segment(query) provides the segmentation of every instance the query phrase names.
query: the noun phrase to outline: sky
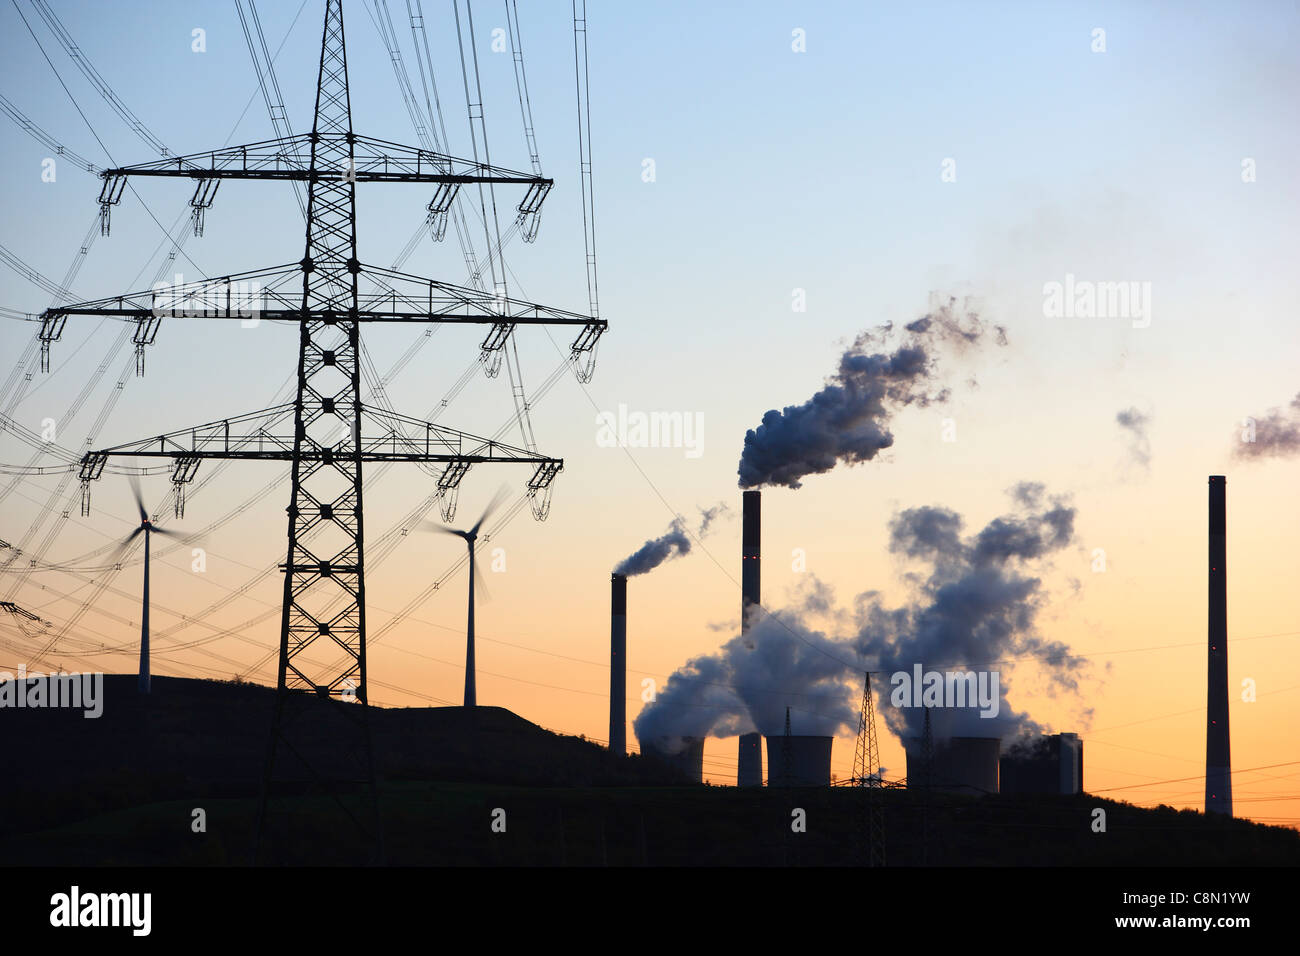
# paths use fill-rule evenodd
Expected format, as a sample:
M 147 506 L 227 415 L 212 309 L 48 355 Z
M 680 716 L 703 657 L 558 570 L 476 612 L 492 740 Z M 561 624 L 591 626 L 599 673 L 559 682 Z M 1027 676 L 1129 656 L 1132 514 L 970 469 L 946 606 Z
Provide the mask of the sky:
M 1040 585 L 1036 632 L 1089 661 L 1074 691 L 1061 692 L 1032 661 L 1016 665 L 1010 700 L 1044 726 L 1084 736 L 1086 789 L 1146 805 L 1201 806 L 1204 759 L 1206 476 L 1228 476 L 1229 683 L 1236 813 L 1295 826 L 1300 633 L 1295 492 L 1300 456 L 1240 456 L 1242 421 L 1286 406 L 1298 392 L 1296 138 L 1295 4 L 613 4 L 591 0 L 588 16 L 600 316 L 610 323 L 589 385 L 563 374 L 538 395 L 569 349 L 567 330 L 520 329 L 517 348 L 539 450 L 565 460 L 546 522 L 520 511 L 479 552 L 490 594 L 478 604 L 478 699 L 565 734 L 608 736 L 609 570 L 681 515 L 695 528 L 701 508 L 728 506 L 691 552 L 629 582 L 628 741 L 647 677 L 657 689 L 690 658 L 714 653 L 739 632 L 740 449 L 766 412 L 809 400 L 861 332 L 910 322 L 951 301 L 1006 331 L 1007 342 L 944 358 L 947 403 L 899 408 L 888 423 L 894 443 L 876 457 L 763 492 L 763 605 L 798 609 L 815 590 L 837 611 L 807 625 L 847 641 L 857 596 L 873 591 L 890 607 L 916 596 L 916 565 L 889 547 L 891 522 L 910 508 L 951 508 L 971 534 L 1015 507 L 1007 489 L 1034 481 L 1075 508 L 1072 541 L 1024 568 Z M 150 288 L 156 275 L 217 276 L 301 259 L 303 219 L 286 184 L 229 182 L 221 186 L 202 235 L 167 256 L 186 228 L 190 184 L 139 179 L 115 209 L 107 238 L 95 226 L 98 179 L 0 116 L 0 245 L 55 283 L 80 262 L 70 289 L 79 300 Z M 295 368 L 290 327 L 193 320 L 165 321 L 139 375 L 117 324 L 71 317 L 45 374 L 23 362 L 5 420 L 40 433 L 51 419 L 63 449 L 109 446 L 266 407 L 282 400 Z M 279 465 L 204 463 L 178 520 L 165 474 L 141 479 L 161 524 L 202 538 L 153 550 L 153 673 L 274 682 L 288 485 Z M 3 596 L 49 621 L 57 650 L 34 662 L 34 637 L 0 617 L 0 665 L 133 672 L 138 645 L 141 551 L 127 552 L 121 571 L 32 570 L 25 559 L 92 570 L 133 526 L 130 486 L 118 475 L 97 481 L 84 518 L 75 474 L 0 475 L 0 538 L 25 550 L 0 579 Z M 115 94 L 175 154 L 274 136 L 233 3 L 48 3 Z M 432 492 L 432 477 L 412 465 L 380 476 L 366 499 L 371 701 L 390 707 L 458 703 L 463 685 L 466 581 L 458 538 L 423 533 L 411 515 Z M 570 5 L 533 1 L 518 11 L 541 168 L 556 180 L 535 243 L 506 247 L 512 295 L 576 312 L 587 310 Z M 0 93 L 53 139 L 102 168 L 158 158 L 85 79 L 28 0 L 0 8 Z M 385 385 L 398 410 L 522 445 L 507 378 L 475 374 L 444 408 L 441 401 L 475 360 L 482 329 L 366 327 L 363 340 L 381 375 L 419 348 Z M 370 3 L 345 5 L 354 130 L 394 142 L 418 142 Z M 323 4 L 264 0 L 258 7 L 292 129 L 310 128 Z M 523 170 L 529 162 L 510 54 L 492 51 L 502 5 L 474 5 L 475 37 L 492 162 Z M 423 223 L 426 186 L 370 184 L 357 187 L 359 258 L 390 267 Z M 423 7 L 451 147 L 461 157 L 471 150 L 455 28 L 449 4 Z M 0 265 L 0 375 L 10 375 L 39 327 L 9 313 L 41 313 L 51 296 L 18 272 Z M 1051 315 L 1045 286 L 1068 282 L 1131 282 L 1148 291 L 1143 315 Z M 676 411 L 701 427 L 690 447 L 608 447 L 598 415 Z M 471 524 L 503 483 L 518 500 L 528 468 L 479 466 L 464 480 L 455 523 Z M 439 245 L 424 235 L 402 271 L 464 284 L 466 265 L 453 235 Z M 735 782 L 735 737 L 707 741 L 706 779 Z M 0 462 L 54 466 L 8 429 L 0 435 Z M 387 5 L 418 90 L 406 3 Z M 881 732 L 886 777 L 905 773 L 899 739 Z M 843 730 L 833 748 L 836 775 L 851 772 L 854 733 Z

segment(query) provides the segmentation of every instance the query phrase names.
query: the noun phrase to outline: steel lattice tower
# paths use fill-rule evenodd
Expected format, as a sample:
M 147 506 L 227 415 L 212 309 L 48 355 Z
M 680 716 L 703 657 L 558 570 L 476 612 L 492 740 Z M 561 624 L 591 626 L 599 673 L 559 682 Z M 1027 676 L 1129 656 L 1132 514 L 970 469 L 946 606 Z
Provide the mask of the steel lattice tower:
M 309 179 L 305 253 L 302 262 L 302 305 L 294 414 L 294 440 L 276 700 L 254 855 L 257 860 L 266 824 L 267 800 L 275 782 L 277 750 L 284 744 L 293 749 L 287 732 L 301 702 L 288 692 L 301 689 L 322 697 L 335 716 L 351 716 L 346 709 L 331 706 L 330 697 L 352 687 L 361 705 L 359 731 L 363 765 L 357 766 L 355 746 L 342 776 L 362 776 L 369 790 L 377 859 L 382 859 L 382 841 L 367 710 L 368 695 L 366 666 L 359 343 L 355 189 L 355 160 L 341 0 L 329 0 L 326 7 L 310 153 L 310 171 L 339 171 Z M 302 541 L 313 525 L 331 520 L 343 534 L 342 548 L 331 556 L 318 555 Z M 321 641 L 343 652 L 342 664 L 312 667 L 305 663 L 304 652 Z M 321 605 L 342 591 L 343 603 L 326 616 Z M 344 420 L 348 428 L 332 435 L 330 417 Z M 347 737 L 345 724 L 331 738 Z M 341 497 L 329 486 L 346 485 Z
M 363 463 L 405 461 L 443 464 L 436 486 L 445 520 L 451 520 L 459 483 L 472 464 L 516 461 L 536 466 L 527 488 L 536 518 L 546 517 L 551 484 L 564 462 L 362 403 L 359 329 L 362 322 L 444 322 L 492 326 L 481 347 L 487 359 L 504 348 L 517 325 L 574 325 L 582 329 L 570 352 L 575 369 L 589 373 L 591 354 L 606 325 L 604 320 L 509 298 L 499 288 L 489 292 L 361 264 L 357 251 L 355 186 L 362 181 L 435 184 L 430 215 L 445 214 L 461 185 L 479 183 L 524 185 L 518 219 L 534 225 L 554 180 L 358 135 L 353 132 L 341 0 L 326 0 L 314 119 L 311 133 L 103 171 L 100 199 L 102 232 L 129 176 L 182 177 L 194 180 L 195 233 L 222 179 L 288 180 L 308 183 L 305 254 L 299 263 L 54 308 L 42 314 L 42 368 L 70 315 L 100 315 L 135 321 L 137 350 L 153 343 L 163 317 L 170 315 L 247 319 L 250 287 L 257 289 L 259 318 L 298 323 L 297 392 L 293 403 L 88 453 L 82 458 L 83 513 L 89 513 L 89 483 L 101 477 L 109 456 L 164 457 L 173 460 L 178 515 L 183 508 L 184 490 L 203 459 L 291 461 L 292 465 L 276 703 L 258 826 L 260 845 L 268 799 L 285 751 L 301 768 L 294 782 L 357 782 L 369 790 L 371 827 L 342 806 L 379 850 L 378 807 L 368 724 L 362 487 Z M 325 651 L 333 660 L 309 660 L 308 650 Z M 329 750 L 326 768 L 309 751 Z M 292 435 L 275 430 L 291 417 Z M 362 293 L 363 276 L 378 289 Z M 382 427 L 367 435 L 366 422 Z
M 870 672 L 866 672 L 863 698 L 860 711 L 860 725 L 855 750 L 853 781 L 855 786 L 879 787 L 880 783 L 878 772 L 878 753 L 873 700 L 871 696 Z
M 860 714 L 860 725 L 855 750 L 853 777 L 853 786 L 866 788 L 866 803 L 863 822 L 867 831 L 863 836 L 867 851 L 866 855 L 871 866 L 885 866 L 885 858 L 882 781 L 880 771 L 873 699 L 871 691 L 871 672 L 865 672 L 864 691 Z

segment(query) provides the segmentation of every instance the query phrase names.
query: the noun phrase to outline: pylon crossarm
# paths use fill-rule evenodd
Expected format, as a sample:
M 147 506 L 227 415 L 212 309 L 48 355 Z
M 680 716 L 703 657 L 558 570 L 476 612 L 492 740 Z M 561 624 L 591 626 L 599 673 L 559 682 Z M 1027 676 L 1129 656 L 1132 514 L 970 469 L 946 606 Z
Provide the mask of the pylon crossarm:
M 294 456 L 293 403 L 287 404 L 86 453 L 82 459 L 82 480 L 97 480 L 110 457 L 172 458 L 191 467 L 194 461 L 209 459 L 292 461 Z M 377 426 L 375 433 L 361 434 L 357 449 L 362 462 L 424 462 L 470 464 L 497 462 L 515 462 L 535 465 L 540 470 L 559 471 L 563 460 L 540 455 L 518 447 L 383 409 L 363 405 L 363 415 Z M 324 443 L 301 449 L 302 461 L 331 462 L 334 458 L 353 460 L 353 453 Z M 351 437 L 343 423 L 328 413 L 316 420 L 338 420 L 337 443 L 349 443 Z
M 582 314 L 442 281 L 363 264 L 360 276 L 382 284 L 380 291 L 360 293 L 357 304 L 362 311 L 361 320 L 366 320 L 367 313 L 379 320 L 459 321 L 474 323 L 503 323 L 525 325 L 574 325 L 605 330 L 606 321 Z
M 364 454 L 404 449 L 421 457 L 416 460 L 481 462 L 502 461 L 524 462 L 537 465 L 552 464 L 562 465 L 562 461 L 491 439 L 481 437 L 389 410 L 363 404 L 362 415 L 387 430 L 374 437 L 362 436 L 361 447 Z
M 302 174 L 297 177 L 305 179 L 310 166 L 310 134 L 303 134 L 161 159 L 133 165 L 102 170 L 100 176 L 108 185 L 130 176 L 205 178 L 293 178 L 289 174 Z
M 291 425 L 294 407 L 291 402 L 261 410 L 128 443 L 88 452 L 82 458 L 83 480 L 98 478 L 108 457 L 224 457 L 220 452 L 228 451 L 233 453 L 263 446 L 292 450 L 292 434 L 288 438 L 275 436 L 273 429 L 292 432 L 292 428 L 284 428 L 285 423 Z M 93 464 L 98 464 L 98 471 L 87 475 L 87 469 Z
M 142 322 L 165 317 L 235 319 L 243 321 L 301 322 L 302 318 L 302 263 L 297 263 L 179 283 L 158 283 L 155 287 L 117 296 L 58 306 L 42 312 L 41 340 L 47 343 L 60 340 L 68 316 L 79 315 L 107 317 Z M 563 325 L 583 327 L 574 348 L 587 347 L 606 329 L 607 322 L 581 314 L 440 281 L 364 265 L 358 279 L 368 278 L 375 287 L 357 294 L 356 322 L 435 322 L 502 325 Z M 343 310 L 332 314 L 311 312 L 310 319 L 351 318 Z
M 120 182 L 131 176 L 188 178 L 198 180 L 231 179 L 297 181 L 317 181 L 331 178 L 356 182 L 395 182 L 465 184 L 517 184 L 529 187 L 526 197 L 530 211 L 539 206 L 554 181 L 531 174 L 363 136 L 332 132 L 317 134 L 318 157 L 332 143 L 346 156 L 349 135 L 352 147 L 352 164 L 333 169 L 311 168 L 312 133 L 303 134 L 103 170 L 100 174 L 106 185 L 100 201 L 115 204 L 120 195 Z
M 57 341 L 60 337 L 67 317 L 73 315 L 103 316 L 133 320 L 168 317 L 234 318 L 246 320 L 274 317 L 301 319 L 302 277 L 301 264 L 295 263 L 188 282 L 169 283 L 159 282 L 152 288 L 112 297 L 58 306 L 42 312 L 42 341 Z
M 389 181 L 456 184 L 515 184 L 529 187 L 522 202 L 538 207 L 553 186 L 555 180 L 525 172 L 454 157 L 419 148 L 359 135 L 354 136 L 354 158 L 357 182 L 376 182 Z

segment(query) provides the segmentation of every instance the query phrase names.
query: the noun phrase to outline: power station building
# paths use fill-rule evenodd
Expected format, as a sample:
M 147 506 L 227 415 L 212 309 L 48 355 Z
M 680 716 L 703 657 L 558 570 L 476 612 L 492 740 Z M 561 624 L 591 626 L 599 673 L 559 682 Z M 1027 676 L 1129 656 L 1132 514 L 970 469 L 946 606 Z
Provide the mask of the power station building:
M 762 745 L 762 735 L 756 732 L 740 735 L 738 749 L 738 766 L 737 783 L 739 787 L 761 787 L 763 782 Z
M 1077 794 L 1083 792 L 1083 743 L 1076 733 L 1063 733 L 1036 738 L 1033 742 L 1012 746 L 999 762 L 1001 792 L 1024 794 Z
M 934 739 L 932 747 L 932 764 L 927 775 L 925 766 L 923 741 L 919 738 L 909 738 L 905 743 L 908 787 L 913 788 L 923 787 L 927 781 L 933 789 L 974 794 L 999 793 L 999 773 L 1000 739 L 995 737 L 952 737 Z
M 790 786 L 795 787 L 826 787 L 830 785 L 831 761 L 833 736 L 774 735 L 766 737 L 767 751 L 768 787 Z M 788 749 L 790 757 L 788 771 L 785 756 Z
M 684 736 L 639 741 L 642 755 L 659 761 L 677 770 L 695 784 L 703 780 L 703 759 L 704 737 Z

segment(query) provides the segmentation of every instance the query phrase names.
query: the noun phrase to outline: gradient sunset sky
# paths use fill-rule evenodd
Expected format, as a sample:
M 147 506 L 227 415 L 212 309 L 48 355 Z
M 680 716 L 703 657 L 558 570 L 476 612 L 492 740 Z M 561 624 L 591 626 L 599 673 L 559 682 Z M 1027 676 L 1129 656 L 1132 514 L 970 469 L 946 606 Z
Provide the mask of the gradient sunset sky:
M 887 549 L 892 517 L 927 504 L 956 510 L 971 533 L 1010 509 L 1009 487 L 1037 481 L 1077 509 L 1072 544 L 1030 567 L 1048 596 L 1037 629 L 1088 660 L 1078 694 L 1053 696 L 1031 660 L 1016 665 L 1011 702 L 1045 725 L 1084 736 L 1086 789 L 1146 805 L 1202 806 L 1204 758 L 1207 475 L 1227 475 L 1229 668 L 1235 813 L 1265 822 L 1300 824 L 1300 593 L 1300 456 L 1240 457 L 1242 419 L 1286 407 L 1300 389 L 1297 248 L 1297 8 L 1293 3 L 1187 4 L 627 4 L 590 0 L 588 14 L 601 315 L 611 323 L 589 386 L 564 373 L 531 406 L 539 450 L 565 460 L 548 521 L 533 522 L 526 506 L 480 552 L 491 596 L 478 609 L 478 699 L 562 733 L 607 736 L 610 568 L 681 515 L 722 502 L 731 510 L 689 554 L 629 583 L 628 744 L 646 676 L 660 685 L 690 657 L 715 651 L 739 630 L 740 500 L 736 470 L 744 436 L 768 410 L 807 401 L 861 331 L 915 320 L 951 298 L 1006 330 L 1008 345 L 972 350 L 943 366 L 952 401 L 895 416 L 893 446 L 874 460 L 764 492 L 763 600 L 772 610 L 798 604 L 816 581 L 846 613 L 864 591 L 897 605 L 911 594 L 906 565 Z M 78 301 L 148 288 L 160 266 L 189 280 L 300 260 L 303 220 L 287 184 L 224 183 L 205 228 L 169 263 L 170 239 L 188 230 L 188 182 L 138 180 L 114 212 L 111 237 L 96 235 L 98 178 L 60 157 L 54 183 L 41 177 L 49 149 L 0 116 L 0 245 L 56 283 L 94 237 L 71 289 Z M 123 324 L 73 316 L 51 360 L 2 405 L 11 420 L 38 433 L 53 418 L 59 446 L 79 453 L 110 399 L 92 447 L 104 447 L 280 403 L 295 371 L 296 330 L 286 325 L 168 319 L 137 378 Z M 191 570 L 191 547 L 155 542 L 154 674 L 275 681 L 288 483 L 278 464 L 203 465 L 180 521 L 172 518 L 166 475 L 143 479 L 144 494 L 165 527 L 203 534 L 206 571 Z M 52 623 L 37 637 L 0 615 L 0 668 L 135 671 L 142 552 L 129 551 L 121 572 L 93 570 L 135 523 L 127 480 L 106 475 L 82 518 L 76 475 L 0 476 L 0 538 L 26 551 L 0 578 L 0 594 Z M 50 3 L 118 97 L 177 155 L 274 136 L 232 3 Z M 366 492 L 371 701 L 391 707 L 459 703 L 463 684 L 466 578 L 458 539 L 421 532 L 411 514 L 437 519 L 429 473 L 397 465 Z M 536 244 L 507 247 L 514 295 L 582 313 L 586 305 L 569 3 L 520 3 L 523 44 L 542 169 L 556 179 Z M 93 90 L 26 0 L 18 2 L 62 83 L 12 5 L 0 9 L 1 93 L 54 139 L 103 167 L 157 159 Z M 482 328 L 370 327 L 362 334 L 382 376 L 416 343 L 420 350 L 385 385 L 399 411 L 485 436 L 514 420 L 508 377 L 474 376 L 444 409 L 440 401 L 476 359 Z M 345 3 L 354 130 L 384 140 L 418 142 L 368 4 Z M 294 131 L 309 129 L 319 51 L 321 3 L 262 2 L 259 10 Z M 510 55 L 491 51 L 504 9 L 475 4 L 476 38 L 493 163 L 529 168 Z M 430 192 L 423 186 L 358 186 L 358 245 L 363 262 L 389 267 L 421 225 Z M 1045 283 L 1080 281 L 1151 283 L 1150 318 L 1045 316 Z M 601 447 L 596 416 L 620 408 L 701 416 L 699 449 Z M 464 93 L 449 4 L 423 6 L 453 151 L 470 155 Z M 571 333 L 523 328 L 516 338 L 530 396 L 563 364 Z M 456 526 L 470 525 L 503 482 L 517 503 L 530 470 L 481 466 L 464 479 Z M 402 271 L 464 284 L 465 262 L 452 236 L 436 245 L 425 235 Z M 51 297 L 16 271 L 2 269 L 0 306 L 39 315 Z M 40 326 L 0 319 L 1 377 L 10 374 Z M 706 779 L 735 783 L 736 740 L 707 742 Z M 8 431 L 0 433 L 0 462 L 55 464 Z M 901 744 L 881 730 L 887 777 L 905 774 Z M 834 772 L 851 772 L 853 734 L 834 743 Z M 1116 421 L 1129 408 L 1146 418 L 1144 445 Z M 390 11 L 415 74 L 405 3 Z M 852 626 L 833 615 L 810 626 L 844 637 Z M 30 570 L 28 556 L 84 571 Z M 56 652 L 41 660 L 28 656 L 57 632 Z M 205 30 L 206 52 L 192 52 L 193 29 Z

